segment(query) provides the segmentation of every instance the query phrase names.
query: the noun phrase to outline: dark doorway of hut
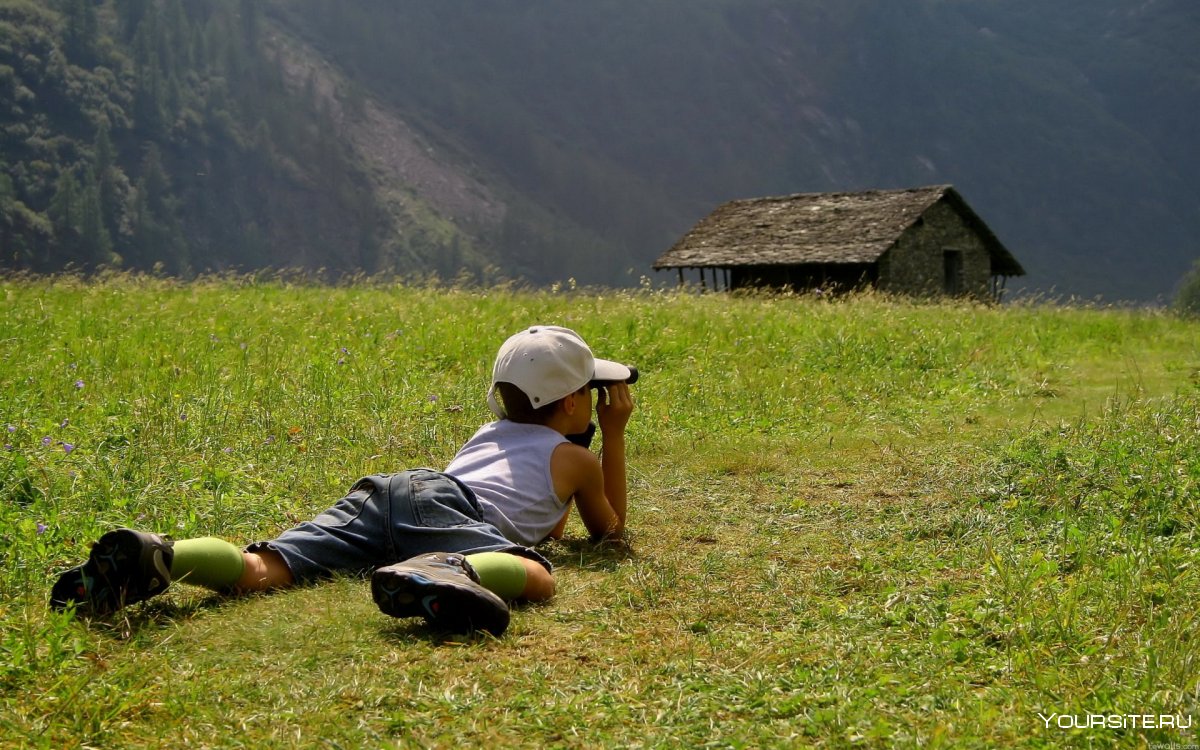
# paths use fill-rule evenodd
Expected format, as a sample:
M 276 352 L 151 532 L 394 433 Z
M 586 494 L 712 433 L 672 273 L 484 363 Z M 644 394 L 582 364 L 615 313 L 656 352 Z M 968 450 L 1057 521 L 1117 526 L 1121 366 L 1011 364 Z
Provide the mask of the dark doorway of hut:
M 944 293 L 950 296 L 957 296 L 962 294 L 963 278 L 963 255 L 961 250 L 945 250 L 943 254 L 944 266 Z

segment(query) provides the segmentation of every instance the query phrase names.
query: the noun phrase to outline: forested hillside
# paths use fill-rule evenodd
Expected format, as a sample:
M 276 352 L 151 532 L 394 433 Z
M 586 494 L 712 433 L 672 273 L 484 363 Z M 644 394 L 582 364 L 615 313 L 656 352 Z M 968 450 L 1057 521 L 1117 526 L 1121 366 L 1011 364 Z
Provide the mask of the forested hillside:
M 112 262 L 184 272 L 269 265 L 517 276 L 543 282 L 574 276 L 582 282 L 630 284 L 690 225 L 722 201 L 760 195 L 953 183 L 1031 273 L 1019 284 L 1056 293 L 1144 300 L 1166 297 L 1200 250 L 1200 148 L 1194 126 L 1200 107 L 1200 6 L 1189 0 L 1152 0 L 1134 5 L 1118 0 L 906 0 L 601 0 L 587 4 L 532 0 L 440 0 L 51 0 L 49 7 L 22 0 L 0 0 L 0 106 L 3 110 L 3 264 L 39 269 Z
M 1 0 L 0 9 L 0 228 L 4 267 L 39 271 L 116 266 L 184 274 L 221 269 L 289 266 L 370 271 L 426 267 L 452 274 L 454 269 L 436 266 L 442 254 L 419 224 L 389 216 L 371 178 L 346 143 L 339 102 L 319 94 L 314 80 L 290 80 L 283 55 L 271 41 L 261 2 L 250 0 L 124 0 L 96 3 L 86 0 Z

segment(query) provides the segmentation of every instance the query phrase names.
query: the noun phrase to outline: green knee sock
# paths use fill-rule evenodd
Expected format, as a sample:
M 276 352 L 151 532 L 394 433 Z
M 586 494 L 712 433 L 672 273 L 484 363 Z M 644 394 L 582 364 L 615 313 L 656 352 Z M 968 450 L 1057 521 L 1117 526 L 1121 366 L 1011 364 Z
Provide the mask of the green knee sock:
M 519 599 L 525 588 L 527 575 L 524 565 L 518 557 L 507 553 L 495 552 L 470 554 L 464 557 L 479 575 L 481 585 L 506 600 Z
M 218 538 L 209 537 L 176 541 L 173 546 L 174 556 L 171 567 L 171 579 L 220 591 L 231 588 L 240 578 L 244 570 L 244 562 L 241 550 L 233 544 Z

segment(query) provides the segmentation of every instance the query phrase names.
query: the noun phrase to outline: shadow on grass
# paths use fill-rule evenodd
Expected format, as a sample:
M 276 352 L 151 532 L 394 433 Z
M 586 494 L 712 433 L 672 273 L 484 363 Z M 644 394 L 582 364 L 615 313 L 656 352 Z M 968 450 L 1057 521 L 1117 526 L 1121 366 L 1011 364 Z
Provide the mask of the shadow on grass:
M 128 640 L 144 632 L 157 631 L 173 626 L 182 620 L 186 620 L 202 612 L 219 608 L 228 602 L 246 598 L 215 593 L 204 597 L 189 597 L 183 602 L 172 599 L 155 599 L 131 605 L 105 616 L 77 615 L 77 619 L 86 625 L 90 631 L 108 636 L 116 640 Z
M 484 631 L 477 631 L 467 634 L 451 632 L 433 627 L 420 618 L 404 618 L 390 621 L 378 629 L 383 640 L 399 645 L 411 645 L 419 643 L 435 647 L 450 647 L 475 646 L 501 640 Z
M 471 633 L 456 633 L 434 627 L 419 617 L 391 619 L 379 628 L 379 633 L 384 640 L 397 644 L 411 645 L 415 643 L 423 643 L 430 646 L 479 646 L 492 642 L 504 641 L 514 631 L 512 625 L 504 636 L 496 637 L 485 631 L 475 631 Z M 536 612 L 554 604 L 552 599 L 544 602 L 518 602 L 510 603 L 510 607 L 513 612 Z
M 550 541 L 538 547 L 537 551 L 548 559 L 557 568 L 567 568 L 602 571 L 611 571 L 616 569 L 622 561 L 636 558 L 636 554 L 628 542 L 620 541 L 610 541 L 597 544 L 583 538 L 573 538 Z

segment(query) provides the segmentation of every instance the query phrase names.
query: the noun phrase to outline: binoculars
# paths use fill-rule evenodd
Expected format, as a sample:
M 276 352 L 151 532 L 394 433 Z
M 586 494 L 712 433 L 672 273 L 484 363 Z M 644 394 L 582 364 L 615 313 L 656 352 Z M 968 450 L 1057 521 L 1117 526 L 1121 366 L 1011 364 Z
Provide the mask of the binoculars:
M 565 436 L 574 444 L 579 445 L 585 448 L 589 448 L 597 430 L 597 426 L 594 422 L 590 422 L 586 431 Z M 588 383 L 589 388 L 598 388 L 608 386 L 620 381 L 606 380 L 593 380 Z M 632 366 L 627 366 L 630 371 L 630 375 L 624 382 L 631 385 L 637 382 L 639 375 L 637 368 Z

